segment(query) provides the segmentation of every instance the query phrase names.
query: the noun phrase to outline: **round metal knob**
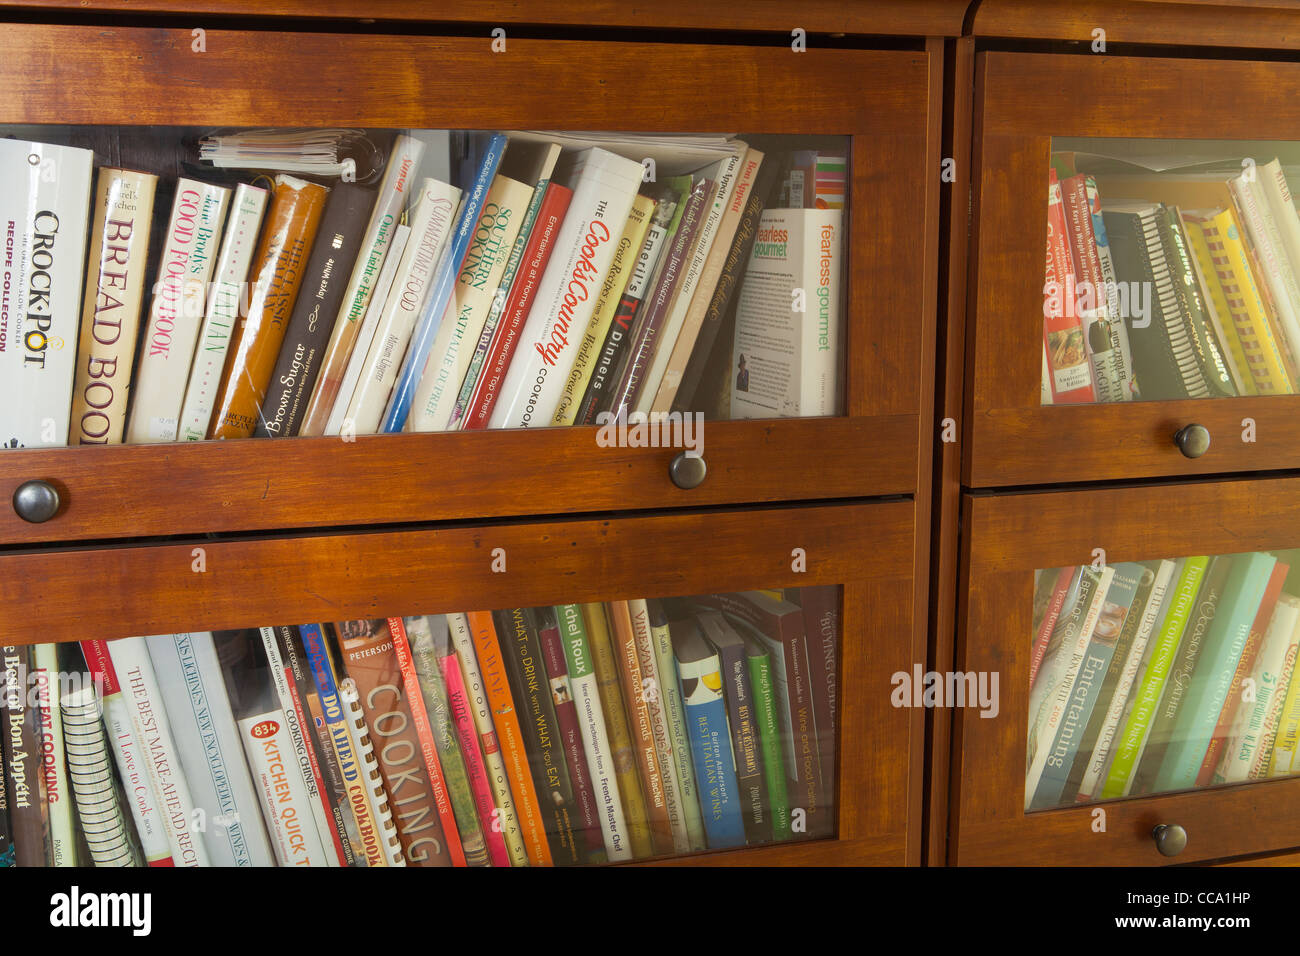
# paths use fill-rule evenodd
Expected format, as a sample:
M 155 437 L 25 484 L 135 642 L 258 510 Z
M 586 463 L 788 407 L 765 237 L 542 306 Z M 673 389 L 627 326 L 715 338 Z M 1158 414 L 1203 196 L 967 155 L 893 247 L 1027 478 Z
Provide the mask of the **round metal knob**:
M 1211 440 L 1209 431 L 1205 426 L 1193 423 L 1185 426 L 1177 431 L 1174 436 L 1174 442 L 1184 456 L 1190 459 L 1201 457 L 1209 450 Z
M 699 486 L 705 478 L 707 471 L 707 467 L 703 457 L 690 455 L 685 450 L 677 454 L 671 462 L 669 470 L 671 479 L 677 487 L 688 490 Z
M 18 487 L 13 496 L 13 507 L 18 516 L 27 522 L 40 523 L 47 521 L 56 515 L 61 505 L 60 493 L 50 482 L 43 480 L 29 480 Z
M 1166 857 L 1172 857 L 1178 855 L 1185 849 L 1187 842 L 1187 834 L 1183 827 L 1175 824 L 1160 824 L 1153 829 L 1152 834 L 1157 850 Z

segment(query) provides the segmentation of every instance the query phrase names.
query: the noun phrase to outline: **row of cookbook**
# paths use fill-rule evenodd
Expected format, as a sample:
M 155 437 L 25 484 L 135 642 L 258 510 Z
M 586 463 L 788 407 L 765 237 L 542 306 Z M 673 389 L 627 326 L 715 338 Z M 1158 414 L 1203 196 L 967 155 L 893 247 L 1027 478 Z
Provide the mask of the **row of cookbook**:
M 1041 400 L 1045 404 L 1293 394 L 1300 386 L 1300 220 L 1279 160 L 1257 166 L 1248 159 L 1238 175 L 1090 175 L 1078 171 L 1075 153 L 1056 153 L 1050 177 Z
M 595 424 L 602 413 L 669 414 L 708 409 L 716 418 L 835 414 L 837 400 L 845 157 L 807 151 L 771 155 L 727 137 L 712 162 L 692 173 L 653 180 L 636 156 L 642 142 L 609 136 L 581 149 L 542 134 L 483 134 L 472 137 L 475 158 L 456 185 L 422 173 L 427 146 L 417 135 L 375 133 L 384 162 L 368 184 L 343 175 L 323 183 L 269 168 L 253 181 L 221 184 L 180 176 L 157 248 L 150 248 L 158 174 L 94 165 L 89 149 L 0 139 L 0 224 L 6 231 L 0 338 L 0 437 L 6 447 Z
M 0 774 L 0 860 L 9 865 L 538 866 L 614 862 L 833 835 L 839 589 L 811 588 L 435 615 L 3 648 L 5 706 L 0 711 L 5 773 Z
M 1177 558 L 1115 565 L 1066 567 L 1037 572 L 1025 796 L 1027 810 L 1266 778 L 1300 772 L 1296 751 L 1300 727 L 1300 680 L 1292 679 L 1300 636 L 1300 586 L 1292 570 L 1300 565 L 1300 551 Z

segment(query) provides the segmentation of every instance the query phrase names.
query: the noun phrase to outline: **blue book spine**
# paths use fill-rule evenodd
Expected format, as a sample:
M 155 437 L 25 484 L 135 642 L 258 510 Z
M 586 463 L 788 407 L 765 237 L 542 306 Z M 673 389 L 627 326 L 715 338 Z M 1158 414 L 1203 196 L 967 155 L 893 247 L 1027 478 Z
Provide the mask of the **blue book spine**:
M 700 802 L 708 847 L 714 849 L 745 846 L 746 841 L 724 699 L 720 697 L 713 701 L 685 705 Z
M 341 771 L 346 783 L 354 782 L 358 773 L 357 757 L 353 751 L 346 718 L 338 692 L 333 668 L 320 626 L 316 624 L 299 625 L 299 632 L 305 648 L 309 665 L 320 699 L 321 709 L 327 732 L 338 756 Z
M 394 386 L 393 393 L 381 424 L 381 431 L 387 433 L 400 432 L 406 424 L 417 385 L 425 367 L 458 273 L 483 207 L 487 193 L 495 176 L 507 144 L 507 136 L 498 133 L 493 135 L 487 145 L 475 181 L 464 202 L 444 265 L 437 277 L 424 309 L 417 322 L 410 346 Z
M 1231 683 L 1277 559 L 1270 554 L 1254 553 L 1237 559 L 1228 577 L 1219 609 L 1211 625 L 1194 671 L 1169 745 L 1155 781 L 1153 792 L 1188 789 L 1194 786 L 1229 691 Z

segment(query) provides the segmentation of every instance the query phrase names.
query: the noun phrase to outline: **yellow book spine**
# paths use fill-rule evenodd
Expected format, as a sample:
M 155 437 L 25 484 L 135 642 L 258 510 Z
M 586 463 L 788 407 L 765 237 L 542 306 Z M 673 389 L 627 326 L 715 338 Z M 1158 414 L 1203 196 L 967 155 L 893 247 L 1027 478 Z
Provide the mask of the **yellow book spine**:
M 638 195 L 634 202 L 608 272 L 604 278 L 593 314 L 585 331 L 552 422 L 553 425 L 572 425 L 596 365 L 595 360 L 601 349 L 647 232 L 656 203 L 649 197 Z
M 1220 317 L 1220 321 L 1215 323 L 1215 330 L 1222 340 L 1222 344 L 1237 374 L 1233 376 L 1243 393 L 1249 395 L 1259 394 L 1250 366 L 1242 346 L 1218 273 L 1217 264 L 1207 242 L 1205 222 L 1183 215 L 1183 222 L 1191 250 L 1204 281 L 1214 314 Z
M 1300 677 L 1293 673 L 1279 722 L 1267 772 L 1267 777 L 1282 776 L 1300 770 L 1300 766 L 1295 763 L 1295 753 L 1300 740 Z
M 1211 218 L 1199 220 L 1223 295 L 1237 335 L 1240 348 L 1258 393 L 1264 395 L 1293 393 L 1294 389 L 1287 375 L 1281 351 L 1269 325 L 1266 310 L 1250 265 L 1250 255 L 1243 242 L 1241 229 L 1231 209 L 1226 209 Z

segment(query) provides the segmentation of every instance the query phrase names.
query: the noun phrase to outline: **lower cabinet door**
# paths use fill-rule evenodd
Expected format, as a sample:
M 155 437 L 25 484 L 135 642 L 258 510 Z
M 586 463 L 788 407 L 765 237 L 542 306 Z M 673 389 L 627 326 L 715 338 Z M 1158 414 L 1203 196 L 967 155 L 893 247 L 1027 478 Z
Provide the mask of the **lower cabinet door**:
M 902 863 L 917 859 L 920 713 L 891 705 L 890 679 L 924 651 L 914 621 L 913 504 L 879 503 L 233 539 L 0 554 L 0 605 L 6 666 L 61 715 L 66 798 L 51 817 L 48 855 L 15 821 L 19 863 L 49 862 L 55 853 L 90 855 L 92 862 L 318 865 L 570 865 L 683 859 L 739 864 Z
M 1300 478 L 1238 480 L 1016 495 L 970 495 L 964 500 L 961 596 L 955 672 L 947 678 L 948 689 L 993 688 L 993 707 L 956 704 L 950 854 L 962 864 L 1132 865 L 1210 861 L 1300 846 L 1300 675 L 1295 672 L 1300 629 Z

